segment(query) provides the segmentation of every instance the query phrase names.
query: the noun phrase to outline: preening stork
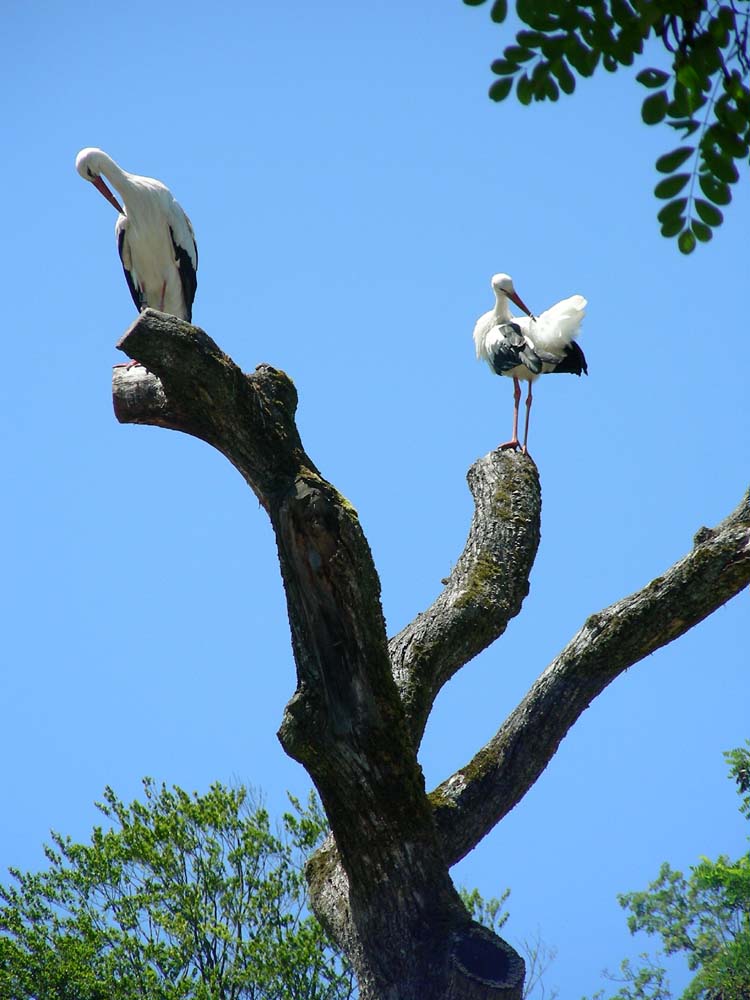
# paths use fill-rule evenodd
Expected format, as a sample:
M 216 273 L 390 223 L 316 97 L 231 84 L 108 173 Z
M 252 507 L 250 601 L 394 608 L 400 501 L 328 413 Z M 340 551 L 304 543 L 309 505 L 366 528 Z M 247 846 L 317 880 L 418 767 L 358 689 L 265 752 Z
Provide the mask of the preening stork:
M 521 394 L 520 379 L 528 382 L 523 452 L 527 453 L 529 418 L 532 401 L 532 383 L 542 374 L 557 372 L 580 375 L 588 372 L 585 356 L 575 340 L 585 313 L 586 299 L 580 295 L 574 295 L 557 303 L 538 316 L 534 316 L 516 292 L 510 275 L 502 273 L 492 276 L 491 283 L 496 299 L 495 307 L 481 316 L 476 322 L 473 335 L 478 359 L 486 361 L 495 373 L 514 378 L 514 410 L 512 438 L 499 448 L 519 448 L 518 419 Z M 521 317 L 511 316 L 510 301 L 527 315 Z
M 91 183 L 119 212 L 115 227 L 118 250 L 130 292 L 139 311 L 151 307 L 189 321 L 192 317 L 192 306 L 197 286 L 198 254 L 191 222 L 166 186 L 152 178 L 131 174 L 123 170 L 102 149 L 86 148 L 79 152 L 76 159 L 76 169 L 83 178 Z M 104 176 L 121 196 L 124 209 L 104 182 Z

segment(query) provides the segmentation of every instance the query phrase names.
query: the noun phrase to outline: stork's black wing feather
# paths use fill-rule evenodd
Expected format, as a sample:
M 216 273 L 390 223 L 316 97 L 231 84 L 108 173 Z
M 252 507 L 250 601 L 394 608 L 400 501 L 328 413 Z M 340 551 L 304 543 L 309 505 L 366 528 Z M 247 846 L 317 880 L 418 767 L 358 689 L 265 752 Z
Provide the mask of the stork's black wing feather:
M 575 341 L 571 341 L 566 347 L 562 359 L 555 368 L 555 372 L 575 374 L 579 376 L 583 373 L 588 374 L 587 363 L 583 351 Z
M 172 228 L 170 226 L 170 234 L 180 277 L 187 314 L 186 319 L 192 322 L 192 306 L 197 288 L 197 245 L 195 245 L 196 257 L 196 265 L 194 266 L 189 254 L 185 248 L 177 244 Z
M 495 342 L 492 357 L 492 365 L 497 374 L 502 374 L 522 365 L 529 369 L 533 374 L 539 374 L 542 370 L 542 361 L 536 352 L 527 342 L 520 328 L 517 324 L 510 322 L 497 325 L 500 336 Z
M 122 262 L 123 270 L 130 293 L 138 311 L 142 311 L 147 305 L 139 289 L 134 282 L 131 273 L 124 264 L 123 257 L 123 246 L 126 233 L 125 225 L 121 225 L 118 229 L 117 235 L 118 253 Z

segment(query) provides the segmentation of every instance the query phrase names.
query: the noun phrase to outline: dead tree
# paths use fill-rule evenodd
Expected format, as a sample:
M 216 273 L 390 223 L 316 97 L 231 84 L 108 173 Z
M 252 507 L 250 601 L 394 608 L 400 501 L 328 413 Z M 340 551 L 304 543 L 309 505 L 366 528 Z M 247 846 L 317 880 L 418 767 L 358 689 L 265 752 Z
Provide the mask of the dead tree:
M 245 375 L 204 332 L 176 318 L 146 309 L 118 345 L 147 367 L 114 370 L 114 409 L 120 422 L 148 424 L 183 431 L 214 445 L 238 469 L 266 511 L 275 532 L 290 621 L 298 681 L 278 731 L 282 745 L 311 775 L 327 814 L 333 835 L 307 866 L 314 911 L 354 964 L 363 1000 L 521 998 L 525 963 L 507 943 L 470 919 L 451 882 L 448 869 L 471 850 L 531 788 L 580 714 L 622 671 L 690 629 L 750 582 L 750 495 L 716 528 L 699 530 L 692 550 L 657 580 L 589 618 L 476 756 L 428 795 L 416 755 L 435 696 L 450 677 L 498 637 L 521 608 L 539 541 L 541 495 L 536 465 L 523 454 L 496 451 L 475 462 L 467 476 L 476 507 L 466 545 L 439 598 L 388 642 L 381 609 L 379 579 L 355 509 L 319 472 L 304 450 L 295 422 L 297 391 L 287 375 L 265 364 Z

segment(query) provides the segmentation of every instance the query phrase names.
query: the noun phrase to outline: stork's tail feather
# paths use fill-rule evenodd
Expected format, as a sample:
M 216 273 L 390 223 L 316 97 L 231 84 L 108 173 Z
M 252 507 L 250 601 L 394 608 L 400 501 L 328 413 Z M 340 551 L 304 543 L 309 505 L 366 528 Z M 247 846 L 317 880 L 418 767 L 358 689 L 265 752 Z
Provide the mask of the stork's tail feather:
M 588 374 L 588 368 L 585 356 L 581 348 L 574 340 L 566 347 L 562 361 L 557 364 L 554 372 L 563 373 L 568 373 L 577 375 Z

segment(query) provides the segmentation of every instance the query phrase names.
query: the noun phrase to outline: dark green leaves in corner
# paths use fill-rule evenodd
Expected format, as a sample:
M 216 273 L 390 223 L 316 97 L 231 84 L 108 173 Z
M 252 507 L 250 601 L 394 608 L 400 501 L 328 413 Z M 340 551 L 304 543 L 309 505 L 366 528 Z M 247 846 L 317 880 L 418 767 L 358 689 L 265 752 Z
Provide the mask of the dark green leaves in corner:
M 738 13 L 732 0 L 714 6 L 677 4 L 672 0 L 659 0 L 646 4 L 632 0 L 516 0 L 516 14 L 524 26 L 491 67 L 496 77 L 488 92 L 494 101 L 504 101 L 513 91 L 522 105 L 573 94 L 578 79 L 591 77 L 600 64 L 609 72 L 631 65 L 643 51 L 644 41 L 653 35 L 663 43 L 669 66 L 641 68 L 635 79 L 649 91 L 641 106 L 642 121 L 648 125 L 666 125 L 694 144 L 681 145 L 658 158 L 655 168 L 663 176 L 655 186 L 654 195 L 664 203 L 657 215 L 663 236 L 676 239 L 681 253 L 691 253 L 699 242 L 707 243 L 723 220 L 723 210 L 732 200 L 731 186 L 740 178 L 739 162 L 746 164 L 750 153 L 750 61 L 746 13 Z M 491 8 L 491 19 L 501 24 L 508 15 L 508 0 L 495 0 Z M 463 0 L 469 6 L 479 6 L 488 0 Z

